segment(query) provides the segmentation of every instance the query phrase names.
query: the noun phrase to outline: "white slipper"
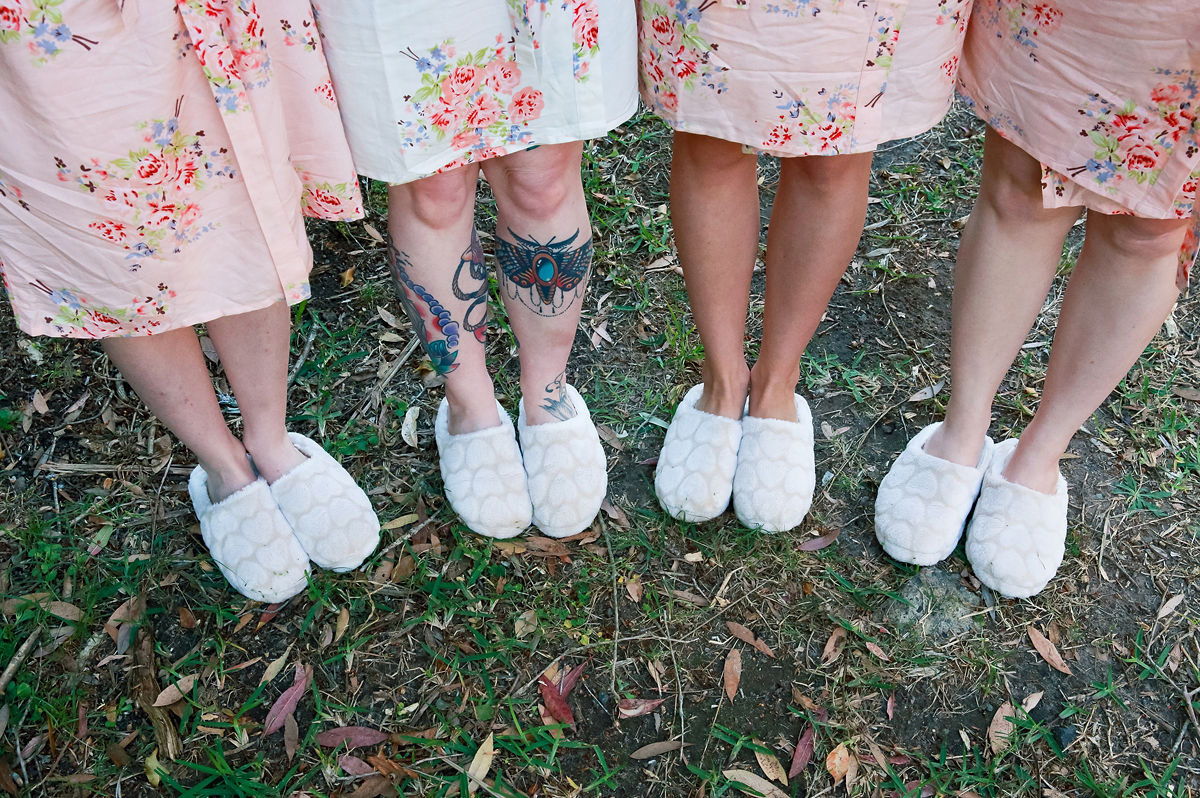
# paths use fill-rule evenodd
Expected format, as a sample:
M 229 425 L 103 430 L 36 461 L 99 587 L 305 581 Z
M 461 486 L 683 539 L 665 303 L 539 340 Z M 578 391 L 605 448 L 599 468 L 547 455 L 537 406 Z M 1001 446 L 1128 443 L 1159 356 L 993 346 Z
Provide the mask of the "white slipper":
M 585 401 L 574 387 L 568 384 L 563 388 L 574 404 L 576 415 L 568 420 L 527 426 L 523 398 L 520 407 L 517 427 L 532 507 L 532 521 L 546 536 L 558 538 L 574 535 L 588 527 L 598 512 L 607 492 L 607 461 L 597 432 Z
M 897 561 L 929 567 L 951 556 L 961 537 L 964 526 L 979 493 L 984 474 L 992 455 L 993 441 L 986 436 L 977 467 L 964 466 L 927 454 L 923 446 L 942 424 L 938 422 L 925 427 L 911 439 L 879 485 L 875 506 L 875 530 L 877 539 L 885 551 Z
M 668 428 L 658 460 L 654 486 L 656 494 L 663 508 L 675 519 L 690 522 L 703 522 L 719 516 L 728 507 L 733 488 L 738 449 L 742 436 L 742 421 L 705 412 L 695 407 L 703 392 L 703 383 L 691 388 L 681 401 Z
M 1040 592 L 1054 576 L 1063 559 L 1067 527 L 1068 487 L 1060 472 L 1054 494 L 1045 494 L 1011 482 L 1003 477 L 1003 471 L 1017 445 L 1017 439 L 1011 439 L 996 445 L 984 477 L 974 514 L 967 528 L 966 555 L 978 579 L 994 591 L 1011 598 L 1027 598 Z
M 201 527 L 201 535 L 219 569 L 234 589 L 250 599 L 271 603 L 281 602 L 305 590 L 309 571 L 309 559 L 277 505 L 265 480 L 260 478 L 215 504 L 209 498 L 207 473 L 198 465 L 191 473 L 188 490 Z
M 733 483 L 733 502 L 736 515 L 744 526 L 772 533 L 786 531 L 799 526 L 811 507 L 815 486 L 814 438 L 811 412 L 805 400 L 796 393 L 795 398 L 797 422 L 745 415 L 742 424 L 742 436 Z
M 380 524 L 367 496 L 345 469 L 317 443 L 299 433 L 288 433 L 294 446 L 309 459 L 295 467 L 270 485 L 270 491 L 300 544 L 315 565 L 338 572 L 346 572 L 360 566 L 380 543 Z
M 500 405 L 496 403 L 500 425 L 457 435 L 448 432 L 448 402 L 444 398 L 438 408 L 435 424 L 435 439 L 439 453 L 440 467 L 447 498 L 463 522 L 475 533 L 489 537 L 503 539 L 518 535 L 530 525 L 532 513 L 526 474 L 511 419 Z

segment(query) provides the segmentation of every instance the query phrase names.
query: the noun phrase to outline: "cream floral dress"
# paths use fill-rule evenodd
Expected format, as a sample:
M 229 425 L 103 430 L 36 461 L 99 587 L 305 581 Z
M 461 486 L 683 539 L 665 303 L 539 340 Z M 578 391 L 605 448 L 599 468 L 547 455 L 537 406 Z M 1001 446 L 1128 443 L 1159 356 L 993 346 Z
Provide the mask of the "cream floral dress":
M 360 217 L 361 202 L 334 95 L 307 0 L 269 0 L 264 11 L 252 0 L 0 0 L 0 205 L 0 267 L 19 326 L 29 334 L 91 338 L 151 334 L 307 297 L 311 256 L 301 213 L 330 220 Z
M 357 168 L 363 175 L 401 184 L 451 168 L 543 145 L 576 141 L 603 135 L 629 117 L 636 108 L 636 24 L 631 0 L 319 0 L 314 3 Z
M 1047 207 L 1082 206 L 1107 214 L 1129 214 L 1149 218 L 1190 218 L 1196 220 L 1181 250 L 1177 283 L 1183 291 L 1196 256 L 1200 217 L 1196 203 L 1200 165 L 1200 6 L 1193 0 L 1160 0 L 1152 4 L 1123 0 L 976 0 L 960 74 L 961 88 L 982 120 L 1043 164 L 1043 201 Z

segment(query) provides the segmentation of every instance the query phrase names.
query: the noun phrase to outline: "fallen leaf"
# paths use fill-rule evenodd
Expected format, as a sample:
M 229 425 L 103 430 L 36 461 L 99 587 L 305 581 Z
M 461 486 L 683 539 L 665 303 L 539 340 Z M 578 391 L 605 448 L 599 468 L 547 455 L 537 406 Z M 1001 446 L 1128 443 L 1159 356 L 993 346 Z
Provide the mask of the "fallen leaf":
M 630 523 L 624 511 L 615 505 L 607 495 L 601 505 L 601 509 L 605 515 L 609 517 L 618 528 L 625 529 L 630 529 Z
M 298 748 L 299 740 L 299 734 L 298 725 L 293 714 L 286 715 L 284 726 L 284 746 L 286 756 L 289 762 L 293 760 Z
M 1072 675 L 1072 671 L 1066 664 L 1061 655 L 1052 643 L 1039 631 L 1031 624 L 1028 628 L 1028 634 L 1036 650 L 1051 667 L 1067 675 Z
M 286 717 L 293 712 L 307 689 L 312 677 L 312 668 L 297 662 L 295 668 L 295 676 L 292 686 L 283 691 L 270 709 L 264 722 L 263 736 L 268 736 L 279 730 L 283 726 Z
M 630 754 L 630 758 L 638 760 L 650 759 L 673 751 L 680 750 L 684 745 L 681 741 L 675 740 L 664 741 L 647 744 L 637 749 Z
M 539 553 L 550 556 L 562 557 L 566 557 L 570 555 L 570 551 L 565 544 L 559 540 L 535 535 L 531 535 L 522 538 L 521 542 L 529 551 Z
M 1200 388 L 1180 386 L 1174 386 L 1171 392 L 1176 396 L 1187 400 L 1200 402 Z
M 171 705 L 183 699 L 186 695 L 190 693 L 198 677 L 197 673 L 180 678 L 176 683 L 169 685 L 159 693 L 153 704 L 156 707 L 162 707 Z
M 260 685 L 274 680 L 282 670 L 290 653 L 294 645 L 294 641 L 287 648 L 283 654 L 269 664 L 265 670 L 260 680 Z
M 558 690 L 561 696 L 565 699 L 570 695 L 582 674 L 589 664 L 586 661 L 566 672 L 559 681 L 558 686 Z
M 732 621 L 726 621 L 726 625 L 732 635 L 737 638 L 748 644 L 765 655 L 774 659 L 775 655 L 771 648 L 759 637 L 749 629 L 743 625 Z
M 359 747 L 377 745 L 388 739 L 388 734 L 370 727 L 351 726 L 328 729 L 319 733 L 315 739 L 319 746 L 326 747 L 337 747 L 345 744 L 349 750 Z
M 767 778 L 781 783 L 786 787 L 788 784 L 788 777 L 783 767 L 777 758 L 772 754 L 755 750 L 755 757 L 760 767 Z
M 106 752 L 110 760 L 117 767 L 122 768 L 131 764 L 132 759 L 128 752 L 116 742 L 111 742 L 106 745 Z
M 165 772 L 162 768 L 157 757 L 158 750 L 156 747 L 144 761 L 144 771 L 150 785 L 156 788 L 160 785 L 162 773 Z
M 557 686 L 543 673 L 538 679 L 539 691 L 549 713 L 559 722 L 573 727 L 575 722 L 569 706 Z
M 39 415 L 43 415 L 49 412 L 47 400 L 40 390 L 35 390 L 31 400 L 34 409 Z
M 1180 644 L 1176 642 L 1170 651 L 1166 662 L 1167 666 L 1171 673 L 1175 673 L 1178 669 L 1181 663 L 1181 651 Z
M 418 443 L 416 427 L 420 407 L 417 405 L 412 405 L 406 410 L 401 427 L 401 439 L 408 445 L 413 448 L 419 448 Z
M 677 599 L 701 607 L 707 607 L 709 603 L 707 599 L 695 593 L 689 591 L 673 589 L 668 588 L 667 592 Z
M 742 668 L 741 653 L 739 648 L 732 648 L 725 659 L 723 670 L 723 681 L 725 693 L 730 701 L 734 700 L 739 686 Z
M 1011 702 L 1006 701 L 998 708 L 989 725 L 987 733 L 990 747 L 994 755 L 1000 755 L 1008 748 L 1011 736 L 1016 729 L 1010 718 L 1015 716 L 1015 710 Z
M 806 540 L 799 544 L 798 548 L 803 551 L 818 551 L 832 544 L 839 536 L 841 531 L 840 527 L 833 529 L 818 537 Z
M 775 785 L 754 773 L 741 769 L 728 769 L 721 773 L 728 779 L 744 787 L 739 790 L 748 795 L 757 795 L 763 798 L 787 798 L 787 794 Z
M 1022 706 L 1025 712 L 1028 713 L 1032 711 L 1040 702 L 1044 694 L 1044 691 L 1038 691 L 1027 696 L 1022 702 Z
M 597 432 L 601 439 L 613 447 L 616 451 L 620 452 L 624 450 L 624 444 L 619 435 L 608 426 L 604 424 L 598 424 L 596 427 Z
M 1184 594 L 1179 594 L 1165 601 L 1158 611 L 1156 616 L 1156 620 L 1161 620 L 1175 610 L 1185 598 Z
M 865 645 L 868 650 L 877 657 L 884 662 L 890 662 L 890 659 L 880 646 L 873 642 L 868 641 Z
M 375 774 L 375 769 L 365 761 L 351 754 L 343 754 L 338 760 L 338 764 L 345 773 L 352 776 L 361 776 Z
M 815 731 L 811 725 L 806 724 L 805 728 L 798 738 L 787 774 L 789 778 L 794 778 L 801 773 L 811 760 L 814 750 Z
M 840 743 L 826 758 L 826 768 L 833 779 L 835 785 L 841 782 L 849 773 L 852 767 L 853 754 L 849 750 L 844 743 Z
M 620 719 L 628 719 L 645 715 L 651 712 L 661 705 L 667 699 L 663 698 L 656 699 L 620 699 L 618 702 L 618 715 Z
M 349 286 L 354 280 L 356 270 L 356 266 L 352 266 L 339 274 L 339 286 L 342 288 Z
M 534 609 L 529 609 L 519 615 L 514 623 L 514 634 L 519 640 L 527 637 L 537 630 L 538 626 L 537 611 Z
M 467 774 L 469 778 L 468 789 L 469 794 L 473 794 L 489 771 L 495 755 L 494 738 L 492 732 L 487 737 L 477 750 L 467 770 Z
M 827 641 L 822 654 L 821 660 L 821 664 L 831 664 L 839 658 L 846 643 L 848 635 L 847 631 L 844 627 L 838 626 L 833 631 Z
M 640 603 L 643 596 L 643 585 L 639 577 L 635 577 L 625 581 L 625 588 L 632 601 L 636 603 Z
M 178 613 L 180 626 L 185 629 L 194 629 L 197 625 L 197 619 L 193 612 L 182 605 L 178 607 Z
M 946 383 L 945 378 L 931 386 L 927 386 L 919 390 L 910 396 L 906 401 L 909 402 L 918 402 L 928 400 L 937 395 L 944 387 Z
M 339 641 L 344 635 L 347 630 L 349 621 L 349 612 L 348 607 L 343 606 L 340 611 L 336 623 L 336 628 L 334 638 L 334 642 Z
M 375 227 L 368 223 L 364 222 L 362 226 L 365 231 L 372 239 L 376 244 L 384 244 L 385 240 Z
M 377 306 L 377 312 L 381 320 L 382 320 L 389 326 L 395 329 L 402 329 L 402 325 L 398 320 L 396 316 L 387 309 L 381 306 Z
M 377 774 L 364 780 L 353 792 L 349 794 L 348 798 L 380 798 L 386 796 L 395 796 L 397 793 L 392 781 L 388 776 Z
M 888 696 L 886 703 L 886 714 L 888 719 L 892 721 L 894 712 L 895 700 L 895 694 L 893 693 Z

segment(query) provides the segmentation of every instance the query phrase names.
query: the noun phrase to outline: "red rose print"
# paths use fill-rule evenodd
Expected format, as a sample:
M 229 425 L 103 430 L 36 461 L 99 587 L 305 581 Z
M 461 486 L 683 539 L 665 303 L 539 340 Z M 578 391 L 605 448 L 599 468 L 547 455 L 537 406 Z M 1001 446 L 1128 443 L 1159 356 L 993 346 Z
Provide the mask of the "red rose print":
M 503 60 L 492 60 L 484 70 L 483 82 L 495 92 L 508 93 L 517 87 L 521 78 L 521 71 L 515 61 Z
M 168 166 L 165 160 L 157 153 L 150 153 L 140 159 L 135 169 L 136 177 L 147 185 L 160 185 L 168 176 Z
M 204 11 L 207 16 L 215 18 L 219 17 L 223 13 L 224 9 L 227 4 L 227 0 L 205 0 L 204 7 Z
M 788 143 L 792 138 L 792 134 L 786 125 L 782 123 L 778 123 L 772 129 L 764 141 L 764 147 L 773 148 Z
M 482 70 L 472 65 L 462 65 L 453 68 L 443 80 L 441 85 L 443 97 L 449 104 L 458 104 L 460 100 L 470 97 L 478 87 L 484 74 Z
M 697 62 L 693 60 L 678 58 L 673 62 L 672 69 L 675 77 L 682 80 L 697 73 Z
M 320 99 L 322 103 L 329 107 L 334 107 L 336 104 L 336 100 L 333 87 L 331 80 L 326 80 L 319 84 L 314 88 L 314 92 Z
M 502 113 L 502 109 L 496 99 L 492 95 L 484 94 L 472 103 L 466 119 L 467 125 L 472 128 L 487 128 L 498 120 Z
M 659 102 L 664 109 L 670 112 L 675 112 L 678 108 L 678 98 L 674 92 L 666 92 L 658 96 Z
M 480 144 L 482 140 L 478 133 L 473 130 L 464 130 L 455 135 L 451 142 L 453 147 L 457 149 L 470 149 Z
M 1173 111 L 1163 116 L 1163 120 L 1167 126 L 1170 137 L 1175 142 L 1179 142 L 1190 130 L 1196 121 L 1195 113 L 1189 109 L 1182 108 Z
M 194 184 L 196 176 L 199 170 L 199 166 L 192 157 L 176 158 L 172 170 L 173 177 L 171 183 L 173 188 L 177 191 L 182 192 L 186 190 Z
M 1155 143 L 1147 141 L 1139 141 L 1127 147 L 1122 147 L 1124 158 L 1124 165 L 1128 171 L 1149 171 L 1157 168 L 1164 155 L 1163 149 Z
M 20 0 L 0 0 L 0 31 L 19 31 L 22 25 L 22 17 Z
M 653 37 L 658 44 L 669 51 L 674 51 L 679 41 L 679 33 L 673 21 L 667 15 L 660 15 L 651 20 L 650 25 Z
M 98 220 L 89 224 L 89 228 L 95 231 L 103 238 L 109 241 L 117 243 L 121 243 L 125 241 L 127 237 L 126 232 L 126 226 L 122 223 L 111 220 Z
M 521 123 L 535 119 L 539 117 L 544 106 L 542 92 L 531 87 L 525 87 L 513 97 L 509 112 L 509 116 L 514 122 Z
M 1063 15 L 1062 11 L 1050 3 L 1037 3 L 1027 10 L 1027 13 L 1038 26 L 1044 29 L 1049 30 L 1057 26 Z
M 321 218 L 332 218 L 342 211 L 343 205 L 342 199 L 334 193 L 321 187 L 312 187 L 307 190 L 307 207 Z
M 1160 83 L 1153 88 L 1150 95 L 1153 102 L 1158 104 L 1177 105 L 1185 99 L 1185 95 L 1181 86 L 1177 84 Z
M 448 131 L 458 127 L 462 119 L 463 113 L 462 109 L 449 105 L 443 97 L 434 104 L 433 109 L 428 118 L 434 126 L 444 131 Z
M 574 33 L 575 43 L 589 50 L 595 48 L 598 44 L 598 32 L 599 14 L 594 0 L 583 0 L 576 5 L 574 13 Z

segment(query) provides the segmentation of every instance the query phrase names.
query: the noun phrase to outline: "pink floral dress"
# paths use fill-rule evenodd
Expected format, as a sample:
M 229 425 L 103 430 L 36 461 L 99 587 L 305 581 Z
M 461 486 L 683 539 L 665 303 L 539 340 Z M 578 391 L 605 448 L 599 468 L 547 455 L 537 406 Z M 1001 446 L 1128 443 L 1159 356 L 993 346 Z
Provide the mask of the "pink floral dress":
M 739 142 L 749 149 L 778 156 L 829 155 L 873 151 L 881 142 L 924 132 L 941 120 L 950 105 L 971 0 L 640 0 L 640 76 L 642 101 L 676 130 Z
M 1046 207 L 1081 206 L 1106 214 L 1130 214 L 1147 218 L 1190 218 L 1196 220 L 1180 253 L 1178 284 L 1183 291 L 1196 256 L 1200 218 L 1196 202 L 1200 167 L 1200 8 L 1194 0 L 1158 0 L 1151 9 L 1136 0 L 975 0 L 960 76 L 961 92 L 972 102 L 979 117 L 1043 164 L 1043 200 Z
M 301 213 L 330 220 L 360 217 L 361 199 L 308 0 L 271 0 L 265 18 L 253 0 L 0 0 L 0 230 L 0 270 L 20 327 L 29 334 L 90 338 L 153 334 L 308 296 L 311 256 Z
M 404 183 L 448 169 L 542 145 L 571 142 L 603 135 L 629 117 L 636 108 L 636 25 L 632 0 L 315 0 L 317 15 L 355 162 L 361 174 L 393 183 Z

